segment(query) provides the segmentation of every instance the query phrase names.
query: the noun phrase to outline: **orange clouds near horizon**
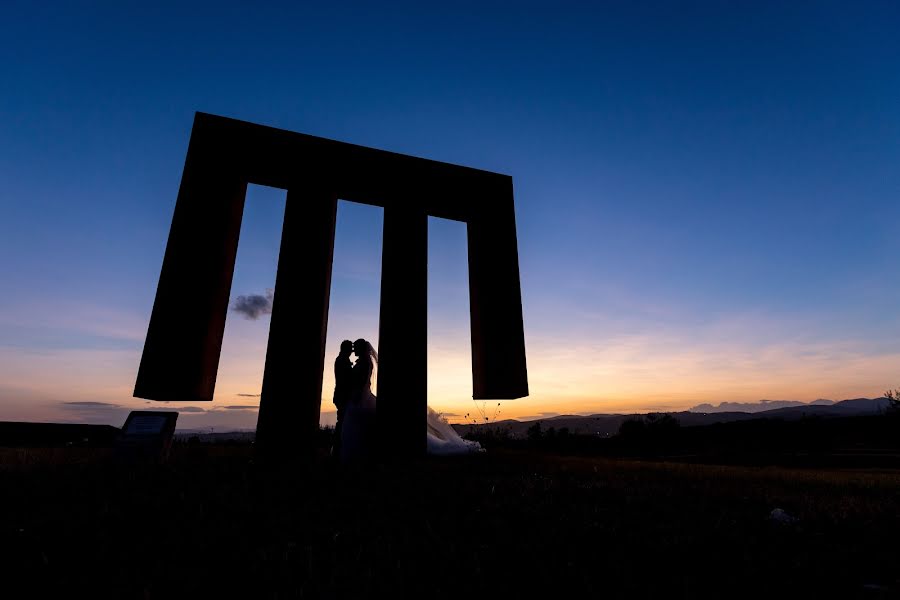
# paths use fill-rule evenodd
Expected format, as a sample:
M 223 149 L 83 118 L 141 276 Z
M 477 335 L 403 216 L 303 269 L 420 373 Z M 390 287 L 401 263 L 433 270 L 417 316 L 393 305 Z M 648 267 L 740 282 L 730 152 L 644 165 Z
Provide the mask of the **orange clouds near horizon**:
M 822 397 L 835 400 L 856 397 L 874 397 L 899 384 L 896 365 L 900 363 L 900 352 L 872 347 L 863 340 L 828 340 L 806 339 L 787 324 L 760 318 L 711 323 L 704 327 L 606 336 L 565 333 L 551 335 L 539 332 L 527 336 L 530 397 L 500 402 L 499 410 L 489 402 L 483 410 L 492 419 L 537 417 L 552 414 L 619 413 L 684 410 L 701 403 L 756 402 L 762 399 L 812 401 Z M 122 349 L 57 348 L 32 351 L 0 346 L 0 420 L 39 420 L 52 421 L 103 420 L 117 426 L 122 410 L 149 407 L 179 410 L 179 403 L 151 403 L 131 397 L 140 354 L 143 324 L 136 318 L 125 334 L 118 333 L 129 347 Z M 267 320 L 249 321 L 230 317 L 222 353 L 215 399 L 213 403 L 193 403 L 178 424 L 182 426 L 253 426 L 265 359 Z M 447 327 L 429 341 L 429 404 L 447 415 L 451 422 L 460 422 L 466 414 L 478 415 L 478 406 L 471 398 L 471 361 L 466 332 L 450 335 L 458 329 Z M 333 382 L 331 363 L 341 337 L 337 334 L 327 351 L 323 380 L 322 413 L 330 413 Z M 348 321 L 343 328 L 358 328 L 358 323 Z M 105 404 L 116 410 L 100 411 Z

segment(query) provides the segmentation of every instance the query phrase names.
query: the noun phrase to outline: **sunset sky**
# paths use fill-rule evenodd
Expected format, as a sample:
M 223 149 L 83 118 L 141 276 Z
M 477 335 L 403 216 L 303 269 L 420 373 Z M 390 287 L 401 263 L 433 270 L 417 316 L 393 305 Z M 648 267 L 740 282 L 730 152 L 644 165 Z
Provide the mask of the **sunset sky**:
M 676 410 L 707 402 L 872 397 L 900 384 L 900 9 L 896 2 L 461 2 L 269 3 L 220 1 L 215 3 L 3 2 L 0 30 L 0 419 L 121 423 L 130 408 L 183 409 L 179 427 L 254 427 L 269 323 L 229 312 L 214 403 L 152 404 L 131 397 L 195 111 L 204 111 L 338 140 L 510 174 L 515 188 L 530 398 L 484 405 L 488 418 L 530 418 L 544 414 Z M 464 224 L 431 219 L 429 244 L 429 403 L 455 420 L 478 412 L 472 399 Z M 332 419 L 330 363 L 342 338 L 366 337 L 377 344 L 381 210 L 343 201 L 339 209 L 322 419 Z M 262 294 L 273 287 L 285 199 L 284 190 L 250 186 L 231 296 Z

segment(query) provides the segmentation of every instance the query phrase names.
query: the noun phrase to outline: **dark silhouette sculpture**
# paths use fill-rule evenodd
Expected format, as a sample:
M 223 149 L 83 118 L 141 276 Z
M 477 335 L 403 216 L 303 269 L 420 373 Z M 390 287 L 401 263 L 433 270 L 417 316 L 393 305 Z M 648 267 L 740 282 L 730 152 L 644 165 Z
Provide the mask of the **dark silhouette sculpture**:
M 467 222 L 474 399 L 512 399 L 528 395 L 512 180 L 509 176 L 339 142 L 202 113 L 196 113 L 182 179 L 134 393 L 136 397 L 164 401 L 210 401 L 213 397 L 247 184 L 251 182 L 288 190 L 257 429 L 258 447 L 290 454 L 312 446 L 319 420 L 337 202 L 339 198 L 384 207 L 379 347 L 378 420 L 379 436 L 392 451 L 415 455 L 425 449 L 427 297 L 427 216 Z

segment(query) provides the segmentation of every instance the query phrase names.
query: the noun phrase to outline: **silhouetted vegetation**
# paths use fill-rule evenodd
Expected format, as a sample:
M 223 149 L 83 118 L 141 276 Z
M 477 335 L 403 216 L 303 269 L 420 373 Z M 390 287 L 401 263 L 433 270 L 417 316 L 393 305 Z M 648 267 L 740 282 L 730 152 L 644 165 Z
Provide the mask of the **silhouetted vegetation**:
M 31 463 L 10 463 L 0 451 L 0 553 L 8 597 L 176 598 L 415 597 L 423 598 L 496 597 L 656 598 L 895 597 L 898 589 L 896 566 L 900 560 L 900 474 L 896 471 L 764 469 L 552 455 L 538 450 L 495 450 L 478 456 L 425 460 L 348 471 L 321 457 L 311 468 L 267 467 L 254 462 L 253 447 L 201 444 L 189 458 L 186 445 L 176 446 L 169 464 L 125 468 L 103 462 L 91 448 L 55 449 L 45 456 L 31 448 Z M 571 443 L 575 436 L 542 431 L 541 443 Z M 769 518 L 776 507 L 791 517 L 785 522 Z
M 477 440 L 484 446 L 500 447 L 508 444 L 512 441 L 508 430 L 498 427 L 485 426 L 479 429 Z M 476 439 L 472 436 L 468 436 L 468 439 Z
M 669 414 L 652 413 L 627 420 L 621 425 L 618 434 L 619 439 L 630 444 L 657 447 L 664 447 L 676 441 L 680 431 L 680 422 Z
M 652 414 L 624 421 L 616 436 L 574 435 L 537 422 L 530 426 L 526 438 L 515 438 L 495 432 L 490 435 L 481 435 L 482 431 L 469 430 L 467 437 L 478 441 L 487 448 L 506 448 L 592 456 L 629 457 L 729 464 L 779 464 L 783 465 L 900 467 L 900 443 L 895 420 L 876 416 L 825 418 L 811 417 L 795 420 L 767 419 L 762 418 L 703 426 L 683 427 L 669 414 Z

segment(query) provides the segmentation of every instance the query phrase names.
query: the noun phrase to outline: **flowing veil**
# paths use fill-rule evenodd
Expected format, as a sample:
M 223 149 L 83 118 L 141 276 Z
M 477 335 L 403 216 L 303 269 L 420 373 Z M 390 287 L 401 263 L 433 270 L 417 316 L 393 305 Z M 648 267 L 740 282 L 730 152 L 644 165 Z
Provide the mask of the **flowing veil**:
M 444 417 L 429 406 L 427 409 L 426 430 L 428 454 L 437 455 L 455 455 L 476 453 L 485 451 L 478 442 L 464 439 L 458 434 Z
M 371 359 L 372 365 L 372 370 L 369 382 L 370 389 L 377 397 L 377 386 L 378 364 L 378 353 L 370 342 L 366 341 L 367 345 L 367 353 Z

